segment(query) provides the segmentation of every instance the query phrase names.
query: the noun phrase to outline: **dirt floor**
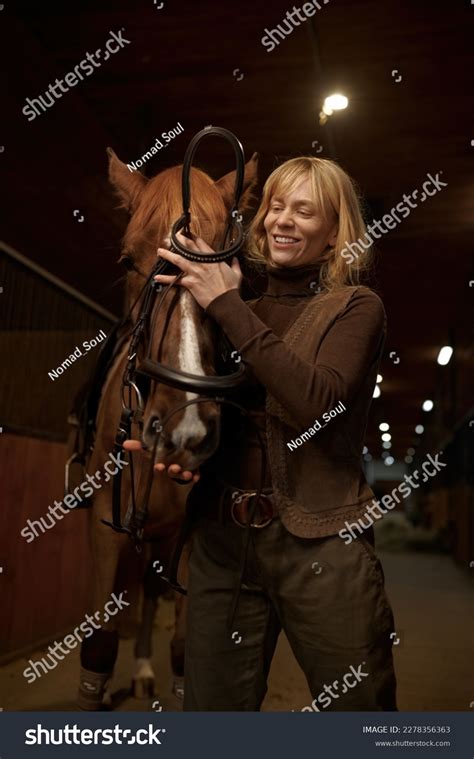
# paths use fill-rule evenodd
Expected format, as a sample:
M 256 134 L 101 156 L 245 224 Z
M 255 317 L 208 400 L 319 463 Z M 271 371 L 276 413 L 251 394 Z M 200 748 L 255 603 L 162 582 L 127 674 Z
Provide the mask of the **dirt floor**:
M 407 551 L 393 553 L 379 551 L 386 577 L 386 587 L 394 610 L 399 643 L 394 649 L 398 686 L 398 703 L 400 711 L 467 711 L 474 708 L 474 568 L 459 568 L 448 555 Z M 28 659 L 38 660 L 46 651 L 37 650 L 0 668 L 0 706 L 4 711 L 15 710 L 74 711 L 80 653 L 76 649 L 53 670 L 30 685 L 22 675 Z M 173 602 L 162 602 L 156 621 L 154 666 L 157 684 L 155 697 L 142 701 L 129 696 L 133 663 L 133 639 L 121 641 L 119 658 L 113 683 L 114 708 L 120 711 L 181 710 L 181 704 L 171 693 L 171 674 L 169 662 L 169 642 L 172 633 L 173 615 Z M 263 707 L 263 711 L 281 711 L 298 710 L 312 701 L 303 675 L 293 657 L 286 638 L 281 635 L 270 674 L 268 691 Z

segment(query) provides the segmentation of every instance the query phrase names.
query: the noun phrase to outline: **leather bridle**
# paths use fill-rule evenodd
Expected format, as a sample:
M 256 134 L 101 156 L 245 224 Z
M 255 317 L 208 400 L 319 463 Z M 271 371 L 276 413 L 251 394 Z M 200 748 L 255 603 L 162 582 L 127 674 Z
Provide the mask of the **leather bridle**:
M 179 253 L 188 260 L 203 263 L 209 263 L 222 262 L 230 259 L 241 250 L 244 239 L 242 216 L 239 212 L 238 206 L 243 188 L 245 168 L 245 160 L 243 146 L 233 133 L 224 128 L 208 126 L 195 135 L 188 147 L 183 161 L 182 182 L 183 215 L 177 220 L 173 226 L 171 234 L 171 241 L 175 252 Z M 234 200 L 233 205 L 229 212 L 229 225 L 224 236 L 223 250 L 210 255 L 190 251 L 180 243 L 176 236 L 178 232 L 184 229 L 186 236 L 190 236 L 190 229 L 191 215 L 190 208 L 191 202 L 190 179 L 190 173 L 195 153 L 200 141 L 210 135 L 216 135 L 227 139 L 233 147 L 236 161 L 236 174 L 234 190 Z M 233 226 L 237 236 L 226 249 L 225 246 L 229 233 Z
M 153 331 L 160 309 L 169 290 L 183 275 L 182 271 L 163 259 L 159 260 L 148 277 L 137 300 L 141 300 L 139 315 L 131 334 L 126 367 L 122 382 L 122 413 L 114 444 L 114 453 L 119 459 L 123 452 L 123 442 L 131 437 L 131 426 L 133 421 L 143 427 L 144 402 L 139 386 L 141 377 L 201 396 L 182 403 L 172 409 L 165 417 L 154 422 L 155 439 L 142 502 L 137 509 L 133 467 L 133 458 L 130 452 L 131 504 L 124 525 L 121 520 L 121 469 L 113 478 L 112 522 L 102 519 L 104 524 L 121 533 L 127 533 L 135 542 L 138 548 L 143 540 L 144 527 L 148 516 L 148 507 L 154 476 L 155 457 L 160 437 L 169 421 L 174 415 L 188 406 L 210 401 L 233 406 L 246 416 L 255 429 L 261 451 L 261 480 L 249 516 L 249 527 L 262 493 L 266 467 L 265 450 L 258 427 L 244 408 L 236 402 L 224 397 L 237 389 L 246 377 L 246 366 L 239 356 L 236 370 L 223 376 L 208 376 L 196 375 L 166 366 L 151 357 Z M 182 189 L 183 213 L 173 226 L 171 234 L 171 249 L 188 260 L 205 264 L 227 261 L 240 251 L 244 238 L 242 219 L 238 206 L 243 187 L 245 161 L 243 148 L 239 140 L 227 129 L 209 126 L 197 133 L 191 141 L 186 151 L 182 172 Z M 209 255 L 190 251 L 181 244 L 176 235 L 181 229 L 190 238 L 191 210 L 190 173 L 195 152 L 202 139 L 212 135 L 225 138 L 233 146 L 236 162 L 236 176 L 233 205 L 229 212 L 227 228 L 224 237 L 221 250 Z M 156 275 L 164 272 L 177 274 L 175 280 L 164 288 L 153 280 Z M 178 555 L 173 562 L 168 580 L 179 592 L 186 592 L 176 580 Z M 149 332 L 147 356 L 137 365 L 137 354 L 144 345 L 147 328 Z M 227 360 L 232 348 L 222 334 L 224 349 L 223 358 Z M 184 537 L 183 531 L 178 541 L 177 551 L 182 548 Z M 132 409 L 132 393 L 135 393 L 138 409 Z M 229 234 L 233 231 L 235 235 L 226 248 Z
M 189 144 L 185 154 L 182 170 L 182 190 L 183 214 L 173 225 L 171 233 L 171 250 L 187 260 L 205 264 L 228 261 L 240 251 L 244 238 L 242 216 L 239 212 L 238 205 L 243 189 L 245 162 L 243 146 L 233 133 L 224 128 L 208 126 L 195 135 Z M 233 147 L 236 161 L 236 174 L 233 205 L 228 214 L 228 224 L 222 245 L 223 249 L 212 254 L 204 254 L 190 251 L 177 239 L 177 233 L 182 230 L 187 237 L 191 237 L 191 198 L 190 175 L 193 161 L 199 142 L 211 135 L 219 136 L 228 140 Z M 222 377 L 209 377 L 190 374 L 164 365 L 151 359 L 150 352 L 135 371 L 135 364 L 130 365 L 128 371 L 129 376 L 133 371 L 184 391 L 200 393 L 231 392 L 241 383 L 245 375 L 245 367 L 239 363 L 237 370 L 229 375 Z M 161 290 L 161 285 L 156 286 L 153 279 L 158 273 L 177 272 L 176 283 L 183 274 L 179 269 L 163 259 L 159 259 L 150 276 L 151 287 L 147 288 L 141 312 L 133 333 L 139 337 L 131 344 L 129 357 L 135 358 L 136 350 L 150 313 L 150 308 L 153 304 L 155 288 Z M 167 286 L 152 320 L 156 323 L 157 315 L 169 287 Z M 228 236 L 233 229 L 237 237 L 226 247 Z

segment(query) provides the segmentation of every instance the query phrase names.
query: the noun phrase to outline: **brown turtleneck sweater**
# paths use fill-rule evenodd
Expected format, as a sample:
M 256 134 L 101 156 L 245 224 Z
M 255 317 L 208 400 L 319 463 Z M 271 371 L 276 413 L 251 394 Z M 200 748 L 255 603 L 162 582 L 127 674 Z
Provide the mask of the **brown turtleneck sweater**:
M 281 337 L 303 311 L 310 299 L 319 296 L 319 265 L 313 264 L 295 267 L 283 267 L 267 266 L 268 285 L 266 290 L 259 298 L 246 301 L 246 305 L 276 336 Z M 227 483 L 242 489 L 256 489 L 260 483 L 261 463 L 261 449 L 253 424 L 237 411 L 223 405 L 221 443 L 218 451 L 206 465 L 206 470 L 214 473 Z M 266 475 L 264 487 L 271 487 L 270 465 L 267 457 L 266 442 L 265 408 L 266 392 L 265 387 L 257 381 L 249 365 L 248 368 L 249 380 L 232 399 L 247 409 L 253 422 L 257 425 L 265 450 L 266 462 Z M 226 325 L 233 319 L 236 328 L 239 320 L 238 314 L 232 318 L 233 309 L 230 302 L 232 298 L 239 297 L 237 291 L 225 292 L 213 300 L 205 311 L 218 322 L 225 319 Z M 298 393 L 297 379 L 294 386 L 294 392 Z
M 268 291 L 254 301 L 244 302 L 236 288 L 221 294 L 208 305 L 207 312 L 220 325 L 251 371 L 251 380 L 241 391 L 240 401 L 258 422 L 267 451 L 271 480 L 272 498 L 284 526 L 296 536 L 312 538 L 336 534 L 348 521 L 361 517 L 374 495 L 364 476 L 361 459 L 365 428 L 386 332 L 386 317 L 381 299 L 365 286 L 346 286 L 308 297 L 311 281 L 317 279 L 318 267 L 278 268 L 270 266 Z M 253 431 L 239 414 L 228 407 L 223 409 L 222 444 L 211 462 L 210 479 L 221 478 L 238 487 L 255 489 L 259 485 L 260 461 Z M 203 481 L 207 480 L 204 466 Z

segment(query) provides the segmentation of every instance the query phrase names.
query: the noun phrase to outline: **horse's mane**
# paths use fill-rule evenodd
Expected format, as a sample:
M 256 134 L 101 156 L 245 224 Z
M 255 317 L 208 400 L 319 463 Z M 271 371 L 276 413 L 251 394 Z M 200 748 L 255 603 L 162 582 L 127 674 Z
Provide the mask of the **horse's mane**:
M 146 243 L 156 245 L 168 237 L 173 223 L 183 214 L 182 205 L 181 182 L 182 166 L 176 166 L 165 170 L 150 180 L 144 188 L 139 206 L 131 218 L 123 240 L 123 250 L 137 255 Z M 191 198 L 192 232 L 203 239 L 212 246 L 222 234 L 227 211 L 221 194 L 210 177 L 202 171 L 193 167 L 191 173 Z

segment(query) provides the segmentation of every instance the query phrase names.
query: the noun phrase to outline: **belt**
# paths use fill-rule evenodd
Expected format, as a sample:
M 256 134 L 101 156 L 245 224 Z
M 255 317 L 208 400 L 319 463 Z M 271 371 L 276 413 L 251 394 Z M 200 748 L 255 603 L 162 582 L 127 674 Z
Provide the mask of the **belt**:
M 272 491 L 267 489 L 267 492 L 262 492 L 251 521 L 250 521 L 252 509 L 255 505 L 253 501 L 258 492 L 254 490 L 241 490 L 233 488 L 229 489 L 224 492 L 221 504 L 221 517 L 224 522 L 232 520 L 238 527 L 245 528 L 250 522 L 250 527 L 260 529 L 268 526 L 277 515 L 277 510 L 271 497 Z

